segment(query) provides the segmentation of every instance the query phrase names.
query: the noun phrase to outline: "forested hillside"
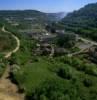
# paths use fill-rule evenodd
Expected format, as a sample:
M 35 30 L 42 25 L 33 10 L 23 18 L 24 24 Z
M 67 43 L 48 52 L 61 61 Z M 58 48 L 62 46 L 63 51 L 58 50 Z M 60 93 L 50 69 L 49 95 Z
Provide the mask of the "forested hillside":
M 65 28 L 65 29 L 70 31 L 70 30 L 77 33 L 78 34 L 84 35 L 84 36 L 92 38 L 94 40 L 96 40 L 97 38 L 97 3 L 93 4 L 89 4 L 77 11 L 72 12 L 74 13 L 69 13 L 62 21 L 61 23 L 63 23 L 61 24 L 66 26 L 64 26 Z

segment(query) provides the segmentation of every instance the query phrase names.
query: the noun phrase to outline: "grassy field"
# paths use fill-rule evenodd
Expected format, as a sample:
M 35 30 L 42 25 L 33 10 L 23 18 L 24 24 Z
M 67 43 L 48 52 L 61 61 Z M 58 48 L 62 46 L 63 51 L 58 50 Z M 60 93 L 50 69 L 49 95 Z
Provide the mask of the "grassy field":
M 56 75 L 52 72 L 49 70 L 49 66 L 50 68 L 52 66 L 53 68 L 52 64 L 50 64 L 50 63 L 46 61 L 41 59 L 40 61 L 31 63 L 28 63 L 21 67 L 20 70 L 14 73 L 16 80 L 18 80 L 19 84 L 23 87 L 24 87 L 26 92 L 30 92 L 38 86 L 39 86 L 41 82 L 45 81 L 45 80 L 53 77 L 54 78 L 55 77 L 56 79 Z
M 76 98 L 81 98 L 86 100 L 90 100 L 94 98 L 97 98 L 96 94 L 97 92 L 96 88 L 97 86 L 97 65 L 90 63 L 92 64 L 87 64 L 89 63 L 84 60 L 82 60 L 78 58 L 74 58 L 70 59 L 66 57 L 63 56 L 61 59 L 61 57 L 57 57 L 57 58 L 50 59 L 46 57 L 38 57 L 31 58 L 21 65 L 20 64 L 20 69 L 17 71 L 13 71 L 14 77 L 15 79 L 18 83 L 20 87 L 24 88 L 25 93 L 29 96 L 30 96 L 34 93 L 35 96 L 36 94 L 38 98 L 40 98 L 40 92 L 37 92 L 37 90 L 43 92 L 43 95 L 45 95 L 48 99 L 46 100 L 53 100 L 52 98 L 54 94 L 52 93 L 56 91 L 59 92 L 60 92 L 60 94 L 67 90 L 68 92 L 67 91 L 68 98 L 73 98 L 69 100 L 79 100 Z M 61 85 L 64 83 L 63 87 L 64 91 L 53 90 L 54 89 L 52 88 L 51 92 L 52 91 L 51 98 L 50 96 L 46 95 L 49 93 L 47 88 L 45 87 L 49 87 L 49 84 L 52 87 L 56 86 L 56 87 L 55 88 L 61 88 Z M 66 71 L 59 74 L 58 74 L 60 69 L 64 69 Z M 45 89 L 46 94 L 42 91 L 44 91 L 43 88 Z M 61 74 L 64 73 L 63 77 Z M 69 76 L 71 78 L 68 78 L 68 74 Z M 36 100 L 40 100 L 40 99 L 34 99 Z M 60 100 L 65 100 L 66 99 L 62 99 Z M 30 100 L 32 97 L 29 99 L 27 100 Z M 41 99 L 43 100 L 45 100 L 46 99 Z M 44 82 L 47 81 L 47 83 Z M 56 83 L 56 85 L 53 84 Z M 63 95 L 66 96 L 66 94 Z M 92 94 L 90 93 L 93 92 Z M 55 100 L 55 98 L 53 99 Z M 57 99 L 59 100 L 61 99 Z M 66 100 L 68 100 L 67 98 Z
M 10 35 L 12 34 L 6 33 L 5 33 L 0 30 L 0 53 L 5 53 L 15 48 L 16 44 L 15 38 L 14 40 L 13 37 Z

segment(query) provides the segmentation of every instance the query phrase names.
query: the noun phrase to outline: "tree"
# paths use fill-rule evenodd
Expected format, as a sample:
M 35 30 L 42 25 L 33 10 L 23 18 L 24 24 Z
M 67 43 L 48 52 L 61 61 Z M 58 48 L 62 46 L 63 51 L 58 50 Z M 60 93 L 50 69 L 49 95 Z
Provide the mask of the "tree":
M 60 33 L 57 37 L 57 45 L 64 47 L 69 48 L 75 45 L 76 40 L 76 36 L 74 34 L 68 33 L 62 34 Z
M 18 63 L 17 59 L 16 54 L 12 54 L 9 60 L 9 64 L 11 65 L 15 64 L 19 64 Z
M 72 78 L 71 69 L 70 70 L 69 66 L 65 65 L 65 66 L 60 68 L 58 72 L 58 75 L 63 78 L 67 79 L 71 79 Z

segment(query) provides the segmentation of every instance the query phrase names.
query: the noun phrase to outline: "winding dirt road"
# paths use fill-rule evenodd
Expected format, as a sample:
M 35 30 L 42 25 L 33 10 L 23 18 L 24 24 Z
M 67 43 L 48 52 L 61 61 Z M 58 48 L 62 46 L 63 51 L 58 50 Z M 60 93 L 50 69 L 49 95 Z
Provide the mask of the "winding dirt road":
M 17 44 L 16 48 L 13 50 L 7 53 L 5 56 L 6 59 L 10 57 L 13 53 L 16 53 L 19 49 L 20 45 L 20 41 L 19 38 L 12 34 L 12 33 L 5 30 L 4 25 L 2 28 L 2 31 L 6 33 L 10 33 L 15 40 L 16 40 Z
M 0 80 L 0 100 L 24 100 L 24 95 L 19 93 L 18 92 L 18 87 L 14 84 L 13 84 L 9 78 L 10 68 L 10 66 L 7 66 L 5 71 L 3 75 Z M 7 55 L 3 56 L 6 58 L 4 59 L 8 59 L 12 54 L 17 52 L 19 50 L 20 46 L 20 40 L 17 38 L 19 37 L 17 37 L 11 33 L 7 31 L 6 31 L 4 27 L 2 27 L 2 31 L 5 32 L 10 33 L 12 36 L 16 41 L 17 45 L 15 49 L 5 54 Z

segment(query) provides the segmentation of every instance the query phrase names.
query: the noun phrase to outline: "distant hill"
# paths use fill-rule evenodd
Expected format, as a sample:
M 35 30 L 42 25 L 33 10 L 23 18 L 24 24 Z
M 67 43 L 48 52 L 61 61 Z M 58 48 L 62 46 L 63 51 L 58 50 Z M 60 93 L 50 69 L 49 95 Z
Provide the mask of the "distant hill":
M 61 22 L 63 26 L 64 24 L 65 29 L 70 30 L 68 31 L 73 31 L 77 33 L 85 36 L 90 37 L 95 40 L 95 37 L 97 41 L 97 3 L 92 3 L 94 4 L 89 4 L 77 11 L 72 12 L 74 13 L 69 13 Z
M 12 21 L 25 21 L 23 20 L 29 21 L 35 23 L 44 23 L 48 22 L 57 21 L 62 18 L 63 18 L 64 13 L 51 13 L 53 14 L 49 13 L 48 14 L 46 13 L 34 10 L 5 10 L 7 11 L 3 10 L 1 11 L 0 12 L 0 18 L 3 18 L 9 21 L 11 20 Z
M 94 25 L 95 26 L 94 24 L 95 24 L 95 21 L 97 22 L 97 3 L 94 4 L 89 4 L 77 11 L 75 11 L 72 13 L 69 13 L 63 20 L 64 23 L 70 23 L 70 24 L 76 23 L 76 24 L 88 24 L 88 25 Z M 92 23 L 90 23 L 91 21 Z M 94 22 L 94 23 L 93 22 Z

